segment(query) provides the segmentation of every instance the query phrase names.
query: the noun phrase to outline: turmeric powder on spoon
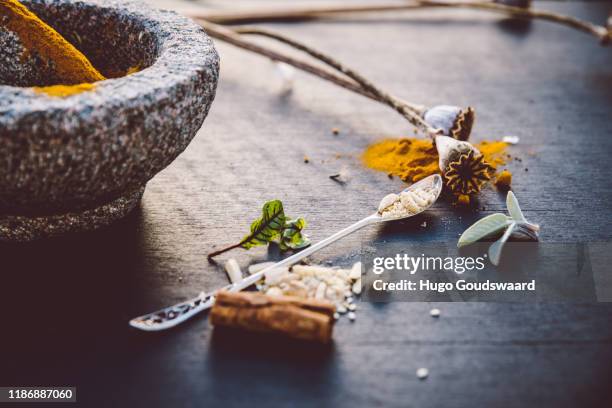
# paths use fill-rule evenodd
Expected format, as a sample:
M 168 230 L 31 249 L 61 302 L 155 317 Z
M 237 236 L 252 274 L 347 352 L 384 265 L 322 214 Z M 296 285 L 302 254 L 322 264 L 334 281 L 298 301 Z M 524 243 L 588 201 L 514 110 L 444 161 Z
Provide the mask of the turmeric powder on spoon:
M 34 54 L 45 65 L 40 67 L 48 72 L 54 78 L 55 85 L 72 85 L 97 82 L 106 79 L 91 63 L 85 56 L 53 28 L 43 21 L 17 0 L 0 0 L 0 27 L 11 32 L 17 36 L 25 51 L 20 56 L 23 61 Z

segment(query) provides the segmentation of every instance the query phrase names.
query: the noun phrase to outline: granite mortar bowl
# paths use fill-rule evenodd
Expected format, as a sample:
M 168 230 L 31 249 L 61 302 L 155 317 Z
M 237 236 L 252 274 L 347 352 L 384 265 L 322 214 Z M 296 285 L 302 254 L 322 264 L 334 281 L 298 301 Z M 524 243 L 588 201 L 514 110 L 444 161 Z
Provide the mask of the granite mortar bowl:
M 10 69 L 11 61 L 3 61 L 0 53 L 0 98 L 0 241 L 26 241 L 101 227 L 124 216 L 139 203 L 148 180 L 171 163 L 187 146 L 200 128 L 214 99 L 218 79 L 219 59 L 211 40 L 197 24 L 173 12 L 154 10 L 139 3 L 120 1 L 23 0 L 24 4 L 82 51 L 108 79 L 97 83 L 93 90 L 63 98 L 48 96 L 25 86 L 42 86 L 34 70 L 27 76 L 28 68 Z M 0 30 L 0 45 L 21 46 L 12 33 Z M 131 75 L 124 75 L 133 66 L 141 70 Z

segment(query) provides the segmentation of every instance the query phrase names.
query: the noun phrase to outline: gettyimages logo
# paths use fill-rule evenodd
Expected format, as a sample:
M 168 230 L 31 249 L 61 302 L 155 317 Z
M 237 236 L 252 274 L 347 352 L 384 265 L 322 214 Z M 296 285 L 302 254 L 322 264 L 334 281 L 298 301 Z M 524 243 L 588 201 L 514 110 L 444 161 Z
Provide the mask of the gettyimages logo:
M 424 254 L 415 257 L 405 254 L 396 254 L 395 257 L 377 257 L 372 260 L 373 264 L 372 273 L 379 275 L 388 270 L 402 270 L 409 274 L 413 275 L 421 271 L 430 271 L 441 270 L 452 271 L 457 274 L 462 274 L 467 271 L 480 271 L 485 269 L 486 254 L 478 257 L 474 257 L 448 256 L 444 257 L 438 256 L 427 256 Z

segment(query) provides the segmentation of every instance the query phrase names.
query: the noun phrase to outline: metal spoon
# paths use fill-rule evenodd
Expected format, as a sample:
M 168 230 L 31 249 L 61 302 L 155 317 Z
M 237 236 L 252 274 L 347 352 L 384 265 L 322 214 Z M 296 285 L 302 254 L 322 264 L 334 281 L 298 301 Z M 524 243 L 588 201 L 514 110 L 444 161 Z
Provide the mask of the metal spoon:
M 424 207 L 418 212 L 395 218 L 383 217 L 377 212 L 315 244 L 260 271 L 251 275 L 239 282 L 222 287 L 213 292 L 207 293 L 202 292 L 197 297 L 175 305 L 130 320 L 129 324 L 133 327 L 146 331 L 159 331 L 171 328 L 189 319 L 195 315 L 212 307 L 215 300 L 215 295 L 219 290 L 240 291 L 254 284 L 264 277 L 265 272 L 273 269 L 292 265 L 336 241 L 370 224 L 409 218 L 422 212 L 429 208 L 438 198 L 442 189 L 442 178 L 438 175 L 432 175 L 408 187 L 403 191 L 410 191 L 420 189 L 432 189 L 435 194 L 435 198 L 428 206 Z

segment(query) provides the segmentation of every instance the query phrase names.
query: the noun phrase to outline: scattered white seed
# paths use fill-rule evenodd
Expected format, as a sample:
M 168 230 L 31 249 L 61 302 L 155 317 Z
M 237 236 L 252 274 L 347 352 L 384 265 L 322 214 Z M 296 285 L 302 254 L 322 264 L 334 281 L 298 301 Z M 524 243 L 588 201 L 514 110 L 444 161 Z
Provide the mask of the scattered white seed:
M 229 279 L 231 283 L 236 283 L 242 280 L 242 273 L 240 268 L 239 265 L 236 260 L 232 258 L 227 261 L 224 266 Z
M 338 305 L 336 308 L 337 312 L 341 314 L 343 314 L 347 313 L 347 308 L 343 305 Z
M 350 304 L 348 307 L 348 310 L 353 311 L 355 311 L 357 308 L 358 307 L 354 304 Z
M 275 62 L 275 70 L 277 74 L 281 80 L 281 93 L 288 93 L 292 91 L 294 83 L 295 73 L 295 69 L 291 66 L 285 63 L 281 62 Z
M 305 265 L 296 265 L 292 267 L 292 272 L 293 272 L 301 276 L 317 276 L 328 275 L 334 270 L 330 268 L 326 267 L 319 266 Z
M 250 274 L 254 274 L 263 270 L 264 269 L 269 267 L 275 264 L 274 262 L 261 262 L 263 263 L 259 263 L 251 264 L 248 268 L 248 273 Z
M 428 205 L 429 203 L 427 199 L 423 198 L 423 196 L 419 194 L 419 190 L 415 190 L 417 191 L 411 191 L 408 193 L 412 193 L 412 197 L 417 205 L 418 205 L 418 209 L 420 210 Z
M 430 310 L 430 316 L 435 318 L 439 317 L 441 313 L 439 309 L 435 308 L 434 308 Z
M 361 271 L 362 263 L 360 262 L 356 262 L 352 267 L 349 274 L 349 278 L 353 280 L 356 280 L 361 277 Z
M 520 140 L 520 137 L 518 136 L 504 136 L 502 139 L 503 142 L 514 145 L 518 144 Z
M 333 316 L 335 320 L 338 320 L 340 318 L 340 314 L 336 312 L 335 312 Z
M 283 291 L 278 287 L 271 287 L 266 291 L 266 295 L 273 296 L 281 296 L 283 295 Z
M 416 371 L 416 373 L 417 377 L 421 380 L 423 380 L 427 378 L 429 374 L 429 372 L 427 368 L 418 368 Z
M 427 226 L 427 222 L 425 220 L 421 225 L 421 227 L 425 228 Z
M 352 292 L 357 295 L 359 295 L 360 294 L 362 289 L 361 284 L 361 278 L 360 278 L 354 282 L 352 286 Z
M 277 268 L 268 270 L 264 273 L 264 277 L 266 285 L 270 286 L 278 284 L 281 282 L 284 275 L 288 274 L 288 270 L 285 268 Z
M 400 196 L 400 200 L 403 206 L 410 212 L 415 213 L 419 211 L 419 207 L 417 203 L 414 201 L 413 196 L 411 192 L 405 191 L 406 192 L 402 192 Z
M 327 286 L 325 283 L 326 282 L 320 282 L 317 288 L 316 289 L 315 295 L 315 299 L 324 299 Z
M 336 270 L 335 271 L 335 276 L 343 281 L 345 281 L 349 279 L 349 275 L 347 272 L 347 271 L 340 269 Z
M 354 321 L 356 318 L 356 314 L 353 312 L 349 312 L 347 316 L 348 316 L 349 320 Z
M 396 194 L 392 193 L 387 195 L 380 201 L 378 208 L 379 213 L 383 213 L 388 207 L 392 206 L 395 202 L 399 200 L 399 196 Z

